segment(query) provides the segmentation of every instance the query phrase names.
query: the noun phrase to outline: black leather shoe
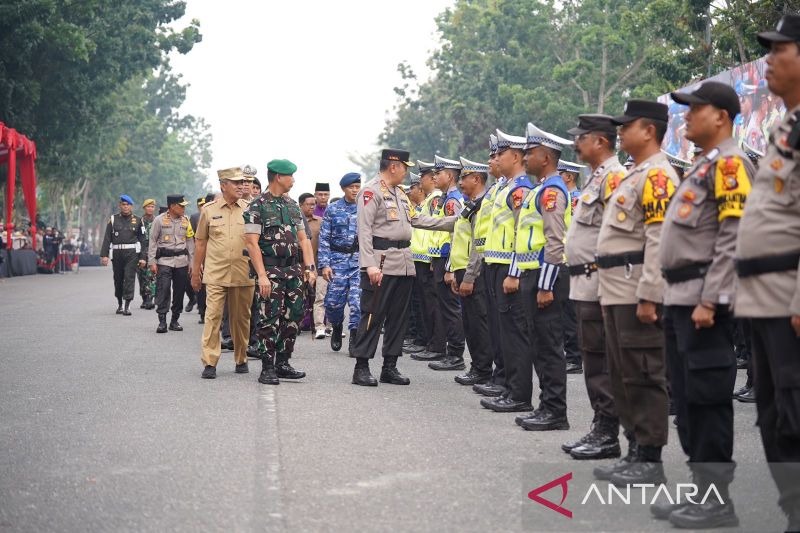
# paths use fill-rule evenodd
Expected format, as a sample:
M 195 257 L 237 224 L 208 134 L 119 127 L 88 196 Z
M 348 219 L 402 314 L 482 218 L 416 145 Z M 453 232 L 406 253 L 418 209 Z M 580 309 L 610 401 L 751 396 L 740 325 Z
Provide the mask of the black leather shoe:
M 464 374 L 459 375 L 454 377 L 454 381 L 462 385 L 469 386 L 488 383 L 491 377 L 490 375 L 482 376 L 471 369 Z
M 201 376 L 204 379 L 215 379 L 216 377 L 216 368 L 213 366 L 207 365 L 204 369 Z
M 253 358 L 260 359 L 261 355 L 258 350 L 257 346 L 255 346 L 249 345 L 246 351 L 247 356 Z
M 384 383 L 398 385 L 410 385 L 410 379 L 402 375 L 398 369 L 394 367 L 390 368 L 383 368 L 379 379 L 381 383 Z
M 707 529 L 725 527 L 737 527 L 740 523 L 730 498 L 723 504 L 712 497 L 706 503 L 686 505 L 679 509 L 673 511 L 669 516 L 669 521 L 673 526 L 684 529 Z
M 442 371 L 465 370 L 466 366 L 462 357 L 448 355 L 440 361 L 436 361 L 429 363 L 428 367 L 433 370 Z
M 583 444 L 570 450 L 570 455 L 573 459 L 580 460 L 591 460 L 620 457 L 621 451 L 618 438 L 616 436 L 599 433 L 596 433 L 594 437 Z
M 571 363 L 568 362 L 566 365 L 566 373 L 569 374 L 582 374 L 583 372 L 582 366 L 581 364 Z
M 564 430 L 568 430 L 570 427 L 566 415 L 557 416 L 548 410 L 543 410 L 537 415 L 524 420 L 520 424 L 523 429 L 530 431 L 541 431 Z
M 122 315 L 127 316 L 131 316 L 132 314 L 130 310 L 130 308 L 131 300 L 125 300 L 125 302 Z
M 521 427 L 523 421 L 538 416 L 541 410 L 541 407 L 537 407 L 531 412 L 522 414 L 515 417 L 515 424 Z
M 296 370 L 290 365 L 288 361 L 279 361 L 275 366 L 277 375 L 279 378 L 290 379 L 301 379 L 307 376 L 304 371 L 300 371 Z
M 352 383 L 361 386 L 377 387 L 378 382 L 371 374 L 369 368 L 355 368 L 353 376 Z
M 742 392 L 735 397 L 738 401 L 745 403 L 756 403 L 756 396 L 755 391 L 753 387 L 749 387 L 746 391 Z
M 484 396 L 489 397 L 499 397 L 505 392 L 505 388 L 498 385 L 490 381 L 484 384 L 477 384 L 473 385 L 473 391 Z
M 566 442 L 561 445 L 561 449 L 565 452 L 568 453 L 572 450 L 581 446 L 595 438 L 596 434 L 596 429 L 593 427 L 591 431 L 577 440 L 571 441 Z
M 672 512 L 681 509 L 690 504 L 684 501 L 680 503 L 671 503 L 667 500 L 663 501 L 660 499 L 655 503 L 651 504 L 650 511 L 654 518 L 660 520 L 667 520 Z
M 234 346 L 232 338 L 223 338 L 221 342 L 221 349 L 228 350 L 233 350 Z
M 178 319 L 172 319 L 169 325 L 169 330 L 176 331 L 183 331 L 182 327 L 177 320 Z
M 489 409 L 495 412 L 518 412 L 533 411 L 533 407 L 530 403 L 514 400 L 510 398 L 499 398 L 483 398 L 480 403 L 484 408 Z
M 160 314 L 159 317 L 159 324 L 156 330 L 157 333 L 166 333 L 168 329 L 166 321 L 166 315 L 164 314 Z
M 240 374 L 242 374 L 249 373 L 249 369 L 248 364 L 247 362 L 241 364 L 237 364 L 235 368 L 235 373 Z
M 194 302 L 191 302 L 191 301 L 187 303 L 184 310 L 187 314 L 188 313 L 192 311 L 194 306 Z
M 413 353 L 409 356 L 414 360 L 431 362 L 429 361 L 436 361 L 444 359 L 445 355 L 444 353 L 436 352 L 431 352 L 426 350 L 417 353 Z
M 271 365 L 263 365 L 258 381 L 263 384 L 274 385 L 279 385 L 279 380 L 274 366 L 270 364 Z
M 411 343 L 403 346 L 402 351 L 407 354 L 411 354 L 418 353 L 425 351 L 425 346 L 415 344 Z
M 204 317 L 201 315 L 198 321 L 198 324 L 204 324 L 205 322 Z
M 336 352 L 340 351 L 342 347 L 342 331 L 343 327 L 341 324 L 333 326 L 330 341 L 330 345 L 332 350 Z
M 666 479 L 663 468 L 663 463 L 659 462 L 644 462 L 638 461 L 633 463 L 626 469 L 611 475 L 609 482 L 618 486 L 638 484 L 661 484 L 666 483 Z

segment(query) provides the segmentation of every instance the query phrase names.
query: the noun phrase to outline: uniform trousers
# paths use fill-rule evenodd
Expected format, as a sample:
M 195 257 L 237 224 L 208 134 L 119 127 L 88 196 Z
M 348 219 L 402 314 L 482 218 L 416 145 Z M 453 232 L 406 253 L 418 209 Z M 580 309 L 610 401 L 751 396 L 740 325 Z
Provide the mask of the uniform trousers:
M 484 294 L 486 303 L 487 315 L 488 329 L 493 340 L 489 345 L 494 364 L 494 368 L 491 380 L 494 384 L 506 388 L 506 382 L 503 353 L 501 343 L 494 340 L 500 331 L 500 322 L 495 291 L 495 285 L 493 276 L 498 273 L 493 270 L 488 269 L 489 265 L 484 262 L 482 269 L 482 273 L 478 280 L 484 285 Z
M 376 352 L 382 327 L 384 331 L 382 351 L 383 357 L 402 357 L 402 347 L 413 282 L 413 276 L 403 276 L 383 275 L 380 288 L 372 285 L 366 272 L 362 272 L 360 284 L 361 288 L 361 297 L 360 301 L 361 317 L 357 335 L 357 339 L 352 351 L 352 357 L 364 359 L 372 359 Z
M 563 311 L 564 349 L 566 361 L 573 364 L 582 365 L 582 360 L 577 331 L 577 319 L 575 305 L 575 301 L 568 299 L 564 302 Z
M 507 390 L 507 394 L 512 400 L 530 403 L 532 396 L 532 372 L 529 357 L 527 353 L 530 348 L 524 303 L 519 291 L 506 295 L 503 290 L 503 282 L 508 273 L 509 264 L 488 264 L 488 273 L 492 277 L 499 319 L 499 341 L 504 359 L 504 366 Z
M 221 345 L 220 338 L 220 328 L 224 309 L 227 305 L 231 322 L 231 331 L 234 344 L 234 357 L 237 365 L 247 362 L 247 345 L 251 312 L 251 306 L 253 299 L 253 286 L 227 287 L 207 283 L 205 287 L 206 293 L 206 311 L 202 339 L 202 354 L 201 359 L 204 365 L 216 366 L 220 356 Z
M 135 284 L 139 255 L 134 249 L 119 249 L 113 251 L 112 265 L 114 278 L 115 296 L 117 299 L 132 300 L 134 296 Z
M 155 290 L 155 276 L 146 265 L 145 267 L 137 268 L 137 274 L 139 285 L 139 292 L 143 301 L 147 301 L 153 298 Z
M 471 370 L 482 377 L 489 377 L 492 373 L 493 355 L 490 348 L 491 340 L 489 334 L 486 304 L 485 285 L 483 281 L 483 273 L 475 279 L 472 295 L 461 297 L 461 310 L 466 342 L 471 358 Z M 458 270 L 454 272 L 457 283 L 461 286 L 466 270 Z
M 598 415 L 613 419 L 617 418 L 614 403 L 606 353 L 605 336 L 601 305 L 597 302 L 575 301 L 578 337 L 581 349 L 584 380 L 586 385 L 588 397 L 596 419 Z
M 800 427 L 800 340 L 791 326 L 789 317 L 755 318 L 751 320 L 753 357 L 754 386 L 756 391 L 757 419 L 770 471 L 780 493 L 779 504 L 787 513 L 791 508 L 796 512 L 800 511 Z
M 288 360 L 293 352 L 297 336 L 299 332 L 299 323 L 303 315 L 303 303 L 304 285 L 299 266 L 291 267 L 275 267 L 268 270 L 268 276 L 271 283 L 271 292 L 269 298 L 262 298 L 259 294 L 257 332 L 259 353 L 272 359 L 279 359 Z
M 691 317 L 695 306 L 664 306 L 664 324 L 665 344 L 672 398 L 677 411 L 677 426 L 680 443 L 689 460 L 690 468 L 704 478 L 711 478 L 717 483 L 731 483 L 734 466 L 732 461 L 734 429 L 733 404 L 731 394 L 736 378 L 736 360 L 733 345 L 731 312 L 718 307 L 712 327 L 697 329 Z
M 429 352 L 444 353 L 446 348 L 446 331 L 443 323 L 437 296 L 433 273 L 430 263 L 425 263 L 415 262 L 415 269 L 417 276 L 415 282 L 421 287 L 421 291 L 424 311 L 423 318 L 429 329 L 429 336 L 426 347 Z
M 520 363 L 525 365 L 522 372 L 517 374 L 516 379 L 522 380 L 527 376 L 528 382 L 523 386 L 532 388 L 531 364 L 539 380 L 540 394 L 540 407 L 557 416 L 566 416 L 566 362 L 564 354 L 564 330 L 563 325 L 564 305 L 567 300 L 569 288 L 568 274 L 563 267 L 559 273 L 553 289 L 553 302 L 540 310 L 537 304 L 538 286 L 541 270 L 522 271 L 520 283 L 520 296 L 525 306 L 529 344 Z
M 406 337 L 412 340 L 413 343 L 420 346 L 427 346 L 430 339 L 432 330 L 431 323 L 426 320 L 430 314 L 424 304 L 424 289 L 420 281 L 420 269 L 430 268 L 428 263 L 414 261 L 416 275 L 412 290 L 412 297 L 409 323 Z
M 633 437 L 639 446 L 663 447 L 667 442 L 669 404 L 666 385 L 666 360 L 664 350 L 664 333 L 660 322 L 662 313 L 658 305 L 659 320 L 653 324 L 641 323 L 636 316 L 636 304 L 624 305 L 608 305 L 602 307 L 606 338 L 606 350 L 616 411 L 626 434 Z
M 325 328 L 325 306 L 324 302 L 328 289 L 328 282 L 322 276 L 318 276 L 316 280 L 315 293 L 314 291 L 315 296 L 312 313 L 315 329 Z
M 172 314 L 175 319 L 180 315 L 183 309 L 183 300 L 187 276 L 188 266 L 182 267 L 171 267 L 159 264 L 157 267 L 157 275 L 156 308 L 158 314 L 165 314 L 169 311 L 170 295 L 170 286 L 172 290 L 172 303 L 171 308 Z
M 451 356 L 462 357 L 464 352 L 465 344 L 464 328 L 462 320 L 459 297 L 453 293 L 449 286 L 444 281 L 444 276 L 446 272 L 447 257 L 431 258 L 432 263 L 434 280 L 440 313 L 447 343 L 446 348 L 446 354 Z

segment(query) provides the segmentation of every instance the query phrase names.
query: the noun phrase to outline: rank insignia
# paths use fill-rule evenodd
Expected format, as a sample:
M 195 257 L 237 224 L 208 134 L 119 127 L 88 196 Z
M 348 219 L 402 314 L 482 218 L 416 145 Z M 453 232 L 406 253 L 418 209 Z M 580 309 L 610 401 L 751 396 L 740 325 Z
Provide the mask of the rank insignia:
M 619 205 L 624 205 L 625 203 L 625 197 L 621 195 L 616 200 Z
M 680 218 L 684 218 L 688 217 L 692 210 L 692 205 L 690 204 L 683 204 L 679 207 L 678 211 L 678 215 Z
M 397 209 L 390 209 L 388 212 L 388 219 L 391 220 L 398 220 L 399 218 Z
M 164 238 L 164 241 L 169 241 L 170 239 L 170 235 L 166 235 L 162 238 Z
M 131 221 L 133 225 L 137 223 L 137 221 L 136 217 L 132 217 Z
M 774 188 L 775 192 L 779 194 L 782 193 L 784 186 L 784 181 L 780 178 L 775 177 L 774 182 Z
M 696 195 L 695 191 L 691 190 L 686 190 L 682 195 L 683 199 L 692 202 L 696 199 Z
M 770 166 L 773 170 L 778 171 L 782 168 L 784 163 L 782 159 L 775 159 L 770 165 Z
M 584 194 L 581 198 L 583 202 L 588 202 L 590 198 L 590 195 L 588 194 Z

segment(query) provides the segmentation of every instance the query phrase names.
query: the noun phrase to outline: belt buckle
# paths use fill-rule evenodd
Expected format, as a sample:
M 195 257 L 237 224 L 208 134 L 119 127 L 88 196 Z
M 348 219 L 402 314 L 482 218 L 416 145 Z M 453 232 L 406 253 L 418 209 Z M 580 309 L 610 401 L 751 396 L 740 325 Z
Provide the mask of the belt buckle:
M 632 265 L 630 261 L 629 261 L 624 265 L 625 271 L 624 275 L 626 280 L 630 280 L 632 276 L 633 265 Z

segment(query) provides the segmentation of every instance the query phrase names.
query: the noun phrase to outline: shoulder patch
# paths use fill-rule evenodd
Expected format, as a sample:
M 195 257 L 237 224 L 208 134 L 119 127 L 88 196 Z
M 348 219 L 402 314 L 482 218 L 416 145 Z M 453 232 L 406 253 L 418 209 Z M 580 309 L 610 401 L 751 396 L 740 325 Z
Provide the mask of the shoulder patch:
M 544 191 L 544 195 L 542 199 L 542 205 L 544 210 L 550 212 L 555 210 L 557 204 L 558 194 L 557 189 L 550 187 Z
M 654 168 L 648 171 L 646 181 L 645 179 L 642 195 L 642 205 L 644 213 L 644 223 L 649 224 L 663 222 L 669 200 L 674 193 L 675 189 L 675 185 L 666 171 L 660 168 Z
M 652 168 L 647 174 L 647 179 L 651 185 L 653 197 L 657 199 L 664 199 L 669 198 L 670 194 L 669 189 L 669 184 L 671 180 L 666 171 L 660 168 Z
M 370 202 L 374 195 L 372 191 L 364 191 L 363 196 L 363 202 L 365 206 Z
M 514 209 L 520 208 L 522 204 L 525 197 L 530 189 L 524 187 L 520 187 L 512 191 L 511 198 L 511 203 Z
M 606 178 L 604 194 L 604 198 L 608 199 L 614 191 L 618 187 L 625 175 L 625 172 L 610 172 Z
M 739 156 L 734 155 L 718 159 L 714 184 L 718 213 L 718 220 L 721 221 L 729 217 L 741 218 L 745 201 L 751 190 L 751 183 L 742 160 Z
M 445 207 L 445 212 L 448 216 L 452 216 L 455 215 L 456 200 L 455 199 L 451 199 L 446 202 Z

